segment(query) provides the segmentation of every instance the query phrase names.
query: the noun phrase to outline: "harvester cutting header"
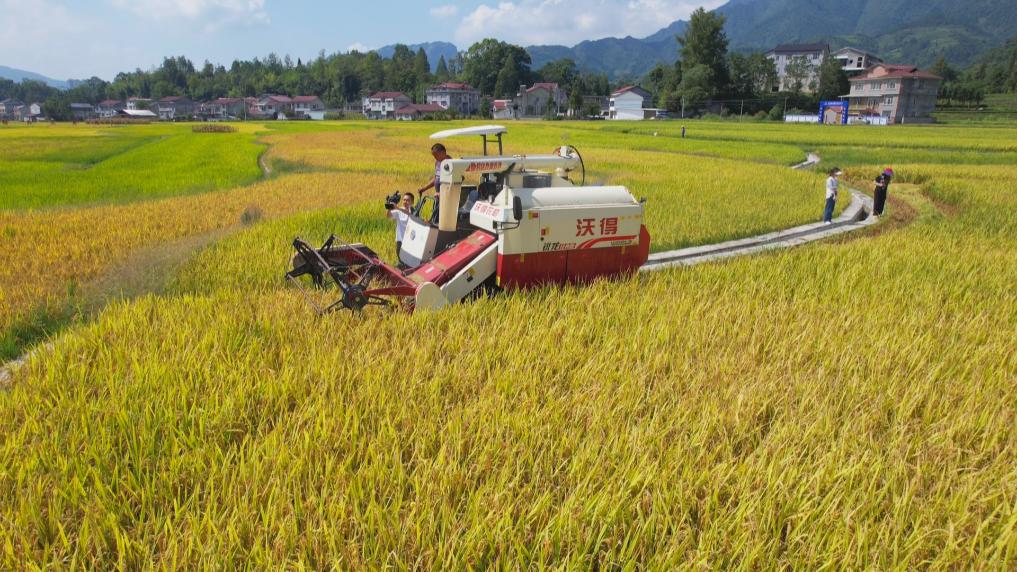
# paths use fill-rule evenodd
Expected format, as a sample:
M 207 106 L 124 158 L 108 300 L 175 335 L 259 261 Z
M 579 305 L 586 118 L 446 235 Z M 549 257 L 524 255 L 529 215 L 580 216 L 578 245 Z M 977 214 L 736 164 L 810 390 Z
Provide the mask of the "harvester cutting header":
M 299 284 L 299 276 L 309 275 L 317 287 L 337 287 L 339 298 L 325 306 L 315 305 L 320 314 L 342 308 L 358 310 L 368 305 L 401 305 L 410 309 L 434 309 L 480 294 L 547 284 L 586 283 L 596 278 L 616 276 L 637 271 L 648 259 L 650 237 L 643 223 L 643 205 L 622 186 L 585 186 L 585 164 L 575 147 L 564 146 L 547 155 L 503 155 L 503 137 L 507 130 L 501 126 L 482 126 L 436 132 L 431 139 L 473 135 L 483 138 L 484 156 L 445 160 L 440 164 L 439 199 L 424 196 L 414 207 L 405 230 L 398 266 L 388 264 L 366 245 L 344 243 L 333 235 L 318 249 L 298 237 L 293 243 L 296 250 L 287 278 Z M 421 215 L 436 208 L 438 216 L 425 220 Z M 499 155 L 488 155 L 488 147 L 496 143 Z M 479 177 L 477 184 L 466 184 L 467 175 Z M 570 178 L 579 175 L 579 186 Z

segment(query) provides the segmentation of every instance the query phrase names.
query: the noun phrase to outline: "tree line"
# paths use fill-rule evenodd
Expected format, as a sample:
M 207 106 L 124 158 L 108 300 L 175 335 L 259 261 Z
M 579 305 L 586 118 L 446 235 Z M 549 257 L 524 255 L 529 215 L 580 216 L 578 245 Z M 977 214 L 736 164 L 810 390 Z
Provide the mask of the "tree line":
M 658 65 L 647 75 L 646 84 L 656 95 L 658 106 L 673 112 L 707 109 L 723 113 L 732 112 L 768 115 L 774 118 L 782 118 L 786 108 L 815 108 L 820 100 L 835 99 L 849 91 L 848 79 L 837 60 L 829 57 L 817 67 L 804 57 L 795 58 L 784 68 L 787 78 L 785 91 L 777 92 L 778 78 L 775 62 L 760 52 L 746 54 L 727 50 L 729 42 L 724 30 L 725 16 L 698 8 L 691 16 L 685 34 L 676 38 L 680 46 L 678 61 L 671 65 Z
M 572 59 L 552 62 L 537 70 L 531 70 L 532 59 L 523 47 L 487 38 L 475 44 L 449 62 L 442 56 L 433 70 L 424 49 L 412 51 L 405 45 L 396 45 L 392 57 L 383 58 L 375 52 L 319 53 L 318 57 L 307 62 L 271 54 L 262 59 L 236 60 L 228 67 L 207 62 L 198 67 L 185 57 L 168 57 L 155 69 L 118 73 L 111 83 L 94 77 L 69 90 L 61 91 L 41 82 L 0 80 L 0 99 L 13 98 L 26 102 L 43 102 L 44 114 L 58 120 L 70 118 L 69 104 L 77 102 L 95 104 L 106 99 L 125 100 L 130 97 L 157 99 L 168 96 L 186 96 L 195 101 L 205 101 L 223 97 L 254 97 L 262 94 L 317 95 L 332 109 L 358 104 L 364 96 L 379 91 L 400 91 L 419 103 L 426 101 L 426 89 L 437 83 L 461 81 L 476 87 L 486 99 L 514 96 L 520 85 L 541 81 L 558 83 L 580 103 L 584 94 L 608 96 L 611 86 L 606 75 L 581 73 Z
M 582 73 L 572 59 L 555 60 L 534 71 L 529 53 L 522 47 L 490 38 L 477 42 L 448 62 L 443 56 L 433 69 L 423 48 L 414 52 L 405 45 L 396 45 L 390 59 L 373 52 L 324 53 L 307 62 L 270 54 L 266 57 L 234 61 L 228 68 L 205 61 L 199 68 L 184 56 L 168 57 L 155 69 L 119 73 L 111 83 L 94 77 L 64 92 L 37 81 L 26 80 L 20 83 L 0 78 L 0 99 L 13 98 L 26 102 L 43 102 L 43 113 L 55 119 L 69 119 L 71 102 L 97 103 L 106 99 L 124 100 L 130 97 L 157 99 L 168 96 L 186 96 L 197 102 L 224 97 L 251 97 L 267 93 L 319 96 L 330 108 L 343 108 L 376 91 L 401 91 L 417 102 L 425 102 L 428 86 L 448 81 L 462 81 L 478 89 L 483 96 L 482 115 L 488 115 L 491 99 L 514 97 L 520 85 L 541 82 L 555 82 L 569 94 L 569 108 L 585 115 L 600 113 L 596 103 L 585 103 L 584 96 L 608 96 L 614 87 L 605 75 Z M 776 92 L 777 74 L 774 62 L 764 54 L 729 52 L 723 15 L 699 9 L 692 14 L 685 34 L 677 37 L 679 57 L 673 64 L 658 64 L 639 83 L 654 94 L 656 106 L 673 112 L 706 110 L 769 115 L 779 119 L 787 109 L 815 109 L 820 100 L 836 99 L 849 91 L 849 82 L 838 61 L 830 57 L 817 67 L 804 58 L 793 59 L 785 68 L 785 91 Z M 948 103 L 979 104 L 987 93 L 1017 92 L 1017 37 L 961 73 L 941 59 L 930 70 L 945 79 L 940 96 Z

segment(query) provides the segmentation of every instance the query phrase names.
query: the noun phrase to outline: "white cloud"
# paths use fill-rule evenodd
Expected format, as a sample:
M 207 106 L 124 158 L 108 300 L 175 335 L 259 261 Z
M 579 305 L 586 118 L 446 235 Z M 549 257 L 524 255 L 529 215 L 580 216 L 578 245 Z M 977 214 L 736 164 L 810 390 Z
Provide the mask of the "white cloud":
M 171 18 L 198 21 L 213 29 L 225 24 L 236 23 L 268 23 L 270 19 L 265 8 L 266 0 L 110 0 L 114 6 L 131 11 L 144 17 L 160 20 Z
M 641 37 L 649 35 L 679 19 L 687 18 L 699 6 L 712 9 L 724 4 L 727 0 L 514 0 L 480 5 L 464 17 L 455 33 L 456 41 L 464 46 L 487 37 L 524 45 L 558 44 L 571 46 L 581 41 L 613 36 L 618 37 L 630 36 Z
M 458 14 L 458 6 L 451 4 L 434 7 L 430 9 L 430 15 L 433 17 L 443 19 L 453 17 Z
M 75 14 L 59 3 L 48 0 L 35 0 L 28 2 L 13 0 L 0 0 L 0 51 L 5 65 L 45 74 L 58 79 L 85 76 L 74 64 L 97 57 L 109 58 L 115 56 L 93 41 L 93 34 L 105 34 L 104 24 L 87 15 Z M 75 54 L 61 62 L 53 56 L 58 54 Z
M 356 51 L 362 53 L 366 53 L 372 50 L 371 48 L 362 43 L 358 42 L 354 42 L 354 43 L 347 47 L 347 52 Z

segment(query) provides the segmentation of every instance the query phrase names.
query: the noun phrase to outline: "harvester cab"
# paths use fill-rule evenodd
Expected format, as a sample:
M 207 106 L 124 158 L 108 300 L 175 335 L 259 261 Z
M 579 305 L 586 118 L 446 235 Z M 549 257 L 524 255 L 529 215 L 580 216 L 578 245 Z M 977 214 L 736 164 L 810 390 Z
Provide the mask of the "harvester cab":
M 635 272 L 648 258 L 650 237 L 643 223 L 644 206 L 622 186 L 585 186 L 585 165 L 577 149 L 565 145 L 546 155 L 505 155 L 503 145 L 504 127 L 493 125 L 443 131 L 431 135 L 432 140 L 471 135 L 483 137 L 484 156 L 444 160 L 441 165 L 436 213 L 424 218 L 425 200 L 418 204 L 406 227 L 399 259 L 404 268 L 389 265 L 365 245 L 343 243 L 333 236 L 317 250 L 298 237 L 293 243 L 296 250 L 287 278 L 300 285 L 299 277 L 309 275 L 316 286 L 323 288 L 336 287 L 339 299 L 323 305 L 314 304 L 320 314 L 339 308 L 358 310 L 367 305 L 400 305 L 409 309 L 434 309 L 486 292 L 550 284 L 577 283 Z M 499 154 L 487 153 L 495 143 Z M 577 173 L 581 180 L 577 186 L 572 179 Z

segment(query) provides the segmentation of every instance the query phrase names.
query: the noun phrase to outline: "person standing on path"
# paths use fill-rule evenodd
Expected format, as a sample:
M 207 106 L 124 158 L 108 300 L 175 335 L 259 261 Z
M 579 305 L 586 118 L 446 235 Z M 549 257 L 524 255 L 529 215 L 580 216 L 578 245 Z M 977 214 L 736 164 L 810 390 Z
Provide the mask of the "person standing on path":
M 888 167 L 875 179 L 873 216 L 878 217 L 883 214 L 888 191 L 888 188 L 895 171 Z
M 827 224 L 832 224 L 832 219 L 837 197 L 839 186 L 838 178 L 842 173 L 839 168 L 835 167 L 829 171 L 829 176 L 826 182 L 826 200 L 823 218 L 823 222 Z
M 681 128 L 681 137 L 683 140 L 686 136 L 686 127 L 683 125 Z

